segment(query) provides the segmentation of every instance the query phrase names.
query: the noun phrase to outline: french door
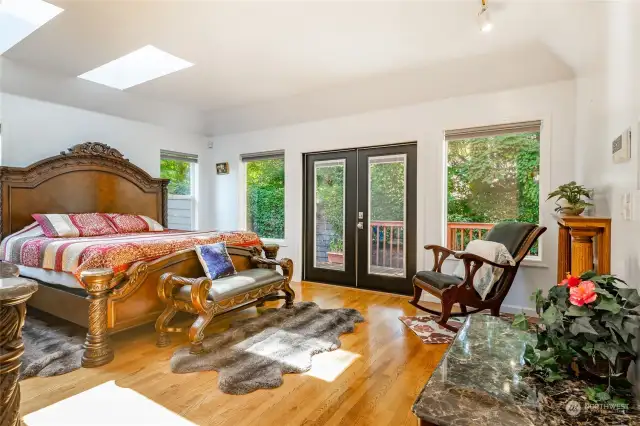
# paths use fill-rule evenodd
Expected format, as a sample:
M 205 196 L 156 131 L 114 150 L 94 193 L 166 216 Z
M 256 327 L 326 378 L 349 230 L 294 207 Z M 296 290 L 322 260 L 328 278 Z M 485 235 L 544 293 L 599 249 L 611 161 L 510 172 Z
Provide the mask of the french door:
M 415 274 L 416 240 L 416 144 L 403 144 L 398 145 L 306 154 L 304 180 L 304 267 L 303 276 L 305 280 L 406 294 L 412 294 L 411 278 Z

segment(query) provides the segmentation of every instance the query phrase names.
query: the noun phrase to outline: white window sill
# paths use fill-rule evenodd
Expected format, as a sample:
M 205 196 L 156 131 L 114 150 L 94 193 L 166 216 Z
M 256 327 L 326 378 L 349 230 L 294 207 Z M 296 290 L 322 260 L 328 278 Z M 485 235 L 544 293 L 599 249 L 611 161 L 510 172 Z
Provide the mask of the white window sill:
M 286 241 L 283 239 L 264 238 L 260 238 L 263 243 L 266 244 L 276 244 L 280 247 L 287 247 Z
M 526 258 L 519 264 L 524 267 L 545 268 L 549 268 L 548 264 L 543 263 L 541 259 L 531 258 L 532 259 Z M 445 262 L 460 262 L 461 260 L 450 257 L 445 260 Z

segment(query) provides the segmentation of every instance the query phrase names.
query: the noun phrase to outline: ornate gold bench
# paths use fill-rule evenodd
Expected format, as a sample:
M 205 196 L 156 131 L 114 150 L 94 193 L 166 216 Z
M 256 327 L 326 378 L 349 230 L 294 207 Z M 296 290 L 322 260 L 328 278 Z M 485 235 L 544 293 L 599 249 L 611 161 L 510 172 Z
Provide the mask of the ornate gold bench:
M 292 307 L 295 294 L 290 286 L 293 270 L 293 262 L 286 258 L 278 260 L 261 257 L 259 249 L 255 247 L 247 248 L 229 246 L 227 249 L 238 274 L 212 281 L 204 276 L 204 270 L 195 271 L 195 277 L 178 276 L 174 273 L 166 273 L 161 276 L 158 283 L 158 296 L 166 305 L 165 310 L 156 321 L 157 347 L 164 347 L 170 344 L 169 332 L 181 333 L 187 331 L 191 347 L 191 353 L 202 353 L 203 349 L 204 330 L 211 321 L 234 312 L 272 300 L 285 299 L 285 308 Z M 199 316 L 189 329 L 169 327 L 171 321 L 178 312 L 185 312 Z M 281 267 L 283 275 L 276 271 L 277 266 Z M 281 290 L 285 295 L 278 295 Z

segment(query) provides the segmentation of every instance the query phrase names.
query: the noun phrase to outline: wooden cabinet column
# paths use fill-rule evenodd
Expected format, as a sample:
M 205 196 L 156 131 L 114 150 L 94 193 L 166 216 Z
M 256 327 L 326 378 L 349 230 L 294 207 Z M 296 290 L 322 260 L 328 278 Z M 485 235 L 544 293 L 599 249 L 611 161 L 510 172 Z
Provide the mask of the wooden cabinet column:
M 592 270 L 599 274 L 610 274 L 611 254 L 611 219 L 602 217 L 564 216 L 554 216 L 559 226 L 558 251 L 558 261 L 557 278 L 559 282 L 565 278 L 566 274 L 579 275 L 587 271 Z

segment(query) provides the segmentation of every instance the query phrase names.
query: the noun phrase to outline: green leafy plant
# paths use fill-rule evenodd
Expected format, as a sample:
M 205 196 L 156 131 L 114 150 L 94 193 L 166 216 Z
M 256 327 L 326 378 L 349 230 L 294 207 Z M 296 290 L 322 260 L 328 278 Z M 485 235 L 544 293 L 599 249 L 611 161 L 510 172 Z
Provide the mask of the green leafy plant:
M 557 207 L 555 209 L 556 212 L 566 211 L 571 213 L 582 212 L 586 207 L 594 205 L 583 198 L 591 200 L 591 192 L 582 185 L 578 185 L 575 181 L 559 186 L 559 187 L 548 195 L 547 200 L 554 198 L 556 198 L 555 203 Z M 558 204 L 560 200 L 565 200 L 565 205 Z
M 344 252 L 343 241 L 342 239 L 341 239 L 336 238 L 332 239 L 329 245 L 329 251 L 331 252 L 338 253 L 342 253 Z
M 540 193 L 539 188 L 540 154 L 539 132 L 525 132 L 502 135 L 455 140 L 447 142 L 447 222 L 477 223 L 524 222 L 539 224 L 539 207 Z M 464 247 L 473 238 L 463 233 L 460 237 Z M 537 242 L 531 250 L 531 255 L 539 255 Z
M 571 276 L 549 290 L 546 297 L 540 288 L 530 296 L 535 303 L 539 321 L 536 325 L 537 343 L 535 348 L 528 344 L 525 350 L 524 359 L 531 373 L 548 382 L 566 378 L 571 374 L 577 375 L 588 372 L 608 381 L 608 387 L 584 389 L 590 399 L 601 401 L 608 396 L 612 400 L 620 389 L 612 387 L 612 379 L 624 382 L 629 363 L 640 347 L 640 296 L 637 290 L 625 287 L 626 283 L 612 275 L 597 275 L 593 272 L 586 272 L 579 277 Z M 517 314 L 513 322 L 513 328 L 528 329 L 528 320 L 524 314 Z
M 246 182 L 247 228 L 257 233 L 262 238 L 284 238 L 284 164 L 284 158 L 271 159 L 251 161 L 246 164 Z
M 168 187 L 169 194 L 174 195 L 190 195 L 191 189 L 191 163 L 183 161 L 165 159 L 161 159 L 161 178 L 170 180 Z

